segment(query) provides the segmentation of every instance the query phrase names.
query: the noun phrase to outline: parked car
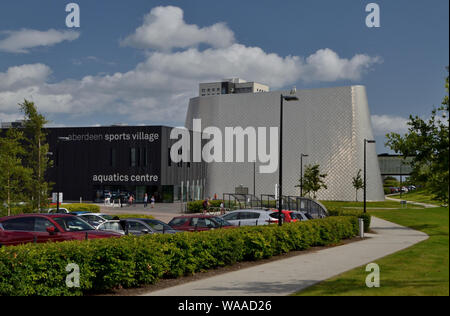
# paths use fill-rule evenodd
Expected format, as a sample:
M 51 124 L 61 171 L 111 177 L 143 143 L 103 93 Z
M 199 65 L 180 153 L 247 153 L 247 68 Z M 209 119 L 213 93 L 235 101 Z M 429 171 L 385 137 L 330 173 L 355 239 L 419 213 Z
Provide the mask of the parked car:
M 306 212 L 300 211 L 294 211 L 291 213 L 291 217 L 299 221 L 305 221 L 312 220 L 313 218 L 311 215 Z
M 61 208 L 60 206 L 59 210 L 56 208 L 52 208 L 48 209 L 47 213 L 52 214 L 68 214 L 71 212 L 67 209 L 65 208 Z
M 125 235 L 125 231 L 120 220 L 106 220 L 95 226 L 94 226 L 97 230 L 102 231 L 114 232 L 118 233 L 122 235 Z
M 282 214 L 281 215 L 282 221 L 287 223 L 300 221 L 299 220 L 296 215 L 293 215 L 294 211 L 284 210 L 282 210 Z M 279 215 L 279 211 L 277 210 L 272 210 L 272 212 L 268 215 L 273 219 L 277 219 L 278 221 Z
M 65 214 L 27 214 L 25 215 L 9 216 L 0 218 L 0 223 L 2 227 L 0 231 L 0 245 L 16 245 L 33 242 L 39 243 L 50 242 L 56 242 L 74 240 L 95 239 L 102 238 L 121 237 L 118 233 L 98 231 L 87 222 L 76 216 Z
M 162 233 L 171 234 L 179 232 L 178 230 L 173 228 L 167 224 L 161 221 L 154 219 L 129 218 L 128 218 L 120 220 L 121 225 L 123 230 L 129 234 L 136 235 L 136 236 L 148 234 Z
M 175 217 L 167 224 L 177 230 L 194 232 L 195 231 L 205 231 L 213 229 L 224 228 L 230 228 L 235 227 L 231 223 L 227 221 L 220 217 L 209 215 L 189 215 L 185 216 L 181 216 Z
M 240 209 L 242 210 L 237 210 L 229 212 L 226 214 L 220 217 L 235 226 L 255 226 L 266 225 L 274 223 L 278 223 L 278 218 L 274 218 L 270 216 L 271 213 L 265 210 Z
M 78 216 L 86 221 L 90 224 L 95 227 L 106 221 L 118 220 L 117 219 L 119 218 L 107 214 L 95 213 L 78 213 L 73 215 L 78 215 Z

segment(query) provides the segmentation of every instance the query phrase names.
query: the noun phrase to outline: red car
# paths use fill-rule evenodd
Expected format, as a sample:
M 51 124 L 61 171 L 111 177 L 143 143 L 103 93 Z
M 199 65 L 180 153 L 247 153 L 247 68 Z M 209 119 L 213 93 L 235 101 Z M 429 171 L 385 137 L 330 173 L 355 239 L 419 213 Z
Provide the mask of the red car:
M 282 215 L 281 213 L 282 221 L 287 223 L 300 221 L 298 220 L 296 216 L 292 214 L 295 211 L 282 210 Z M 278 220 L 279 212 L 278 210 L 273 210 L 273 213 L 270 214 L 270 217 Z
M 4 217 L 0 218 L 0 246 L 17 245 L 33 242 L 37 243 L 66 241 L 71 240 L 79 240 L 103 238 L 120 237 L 121 234 L 110 232 L 98 231 L 88 223 L 76 216 L 63 214 L 26 214 L 22 215 Z
M 189 216 L 183 216 L 175 217 L 167 224 L 176 230 L 189 231 L 205 231 L 213 229 L 224 228 L 233 228 L 234 226 L 230 223 L 223 219 L 222 218 L 210 215 L 193 215 Z

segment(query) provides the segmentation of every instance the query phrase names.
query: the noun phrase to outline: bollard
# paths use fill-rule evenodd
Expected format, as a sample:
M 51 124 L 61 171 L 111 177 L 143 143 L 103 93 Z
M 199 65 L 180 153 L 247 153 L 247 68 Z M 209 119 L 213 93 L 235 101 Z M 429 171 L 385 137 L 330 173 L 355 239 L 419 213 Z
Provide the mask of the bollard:
M 88 232 L 86 232 L 85 235 L 85 240 L 88 240 Z
M 359 218 L 359 236 L 360 238 L 364 238 L 364 220 L 361 218 Z

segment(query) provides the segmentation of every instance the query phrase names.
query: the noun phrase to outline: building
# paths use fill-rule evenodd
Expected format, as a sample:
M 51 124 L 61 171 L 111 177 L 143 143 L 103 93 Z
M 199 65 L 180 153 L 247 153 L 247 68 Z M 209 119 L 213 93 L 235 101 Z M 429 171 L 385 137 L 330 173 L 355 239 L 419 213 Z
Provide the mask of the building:
M 183 199 L 183 201 L 203 198 L 206 172 L 204 163 L 173 163 L 170 157 L 170 148 L 174 141 L 169 138 L 172 128 L 164 126 L 106 126 L 98 127 L 47 128 L 48 140 L 54 166 L 48 170 L 48 179 L 55 183 L 54 191 L 63 192 L 64 201 L 93 201 L 102 202 L 106 193 L 117 194 L 133 194 L 137 202 L 142 202 L 146 192 L 150 198 L 153 194 L 158 202 L 171 202 Z
M 239 78 L 235 78 L 231 79 L 225 79 L 220 82 L 204 83 L 199 84 L 199 96 L 203 97 L 208 96 L 214 96 L 228 94 L 253 93 L 264 92 L 269 92 L 269 87 L 265 85 L 259 83 L 253 82 L 247 82 Z
M 328 189 L 319 191 L 316 198 L 326 200 L 343 200 L 350 201 L 355 199 L 355 190 L 352 184 L 352 177 L 356 176 L 359 170 L 364 168 L 364 139 L 373 139 L 368 102 L 365 87 L 357 85 L 344 87 L 298 90 L 296 94 L 300 101 L 284 102 L 283 159 L 283 195 L 299 195 L 300 163 L 300 154 L 310 155 L 302 160 L 304 164 L 319 164 L 321 172 L 327 174 L 325 181 Z M 208 89 L 208 84 L 200 84 L 200 96 L 190 100 L 185 125 L 189 129 L 193 129 L 193 119 L 201 119 L 202 126 L 215 126 L 222 130 L 228 127 L 280 127 L 280 94 L 288 95 L 290 92 L 280 91 L 257 93 L 225 93 L 203 96 L 203 89 Z M 278 171 L 271 173 L 261 173 L 259 167 L 263 165 L 260 161 L 256 161 L 256 174 L 254 174 L 254 163 L 246 158 L 245 162 L 212 162 L 207 165 L 207 183 L 206 194 L 210 196 L 223 193 L 232 193 L 241 185 L 248 188 L 250 193 L 263 194 L 274 194 L 275 186 L 278 182 Z M 385 200 L 375 145 L 367 143 L 367 200 Z M 252 187 L 255 176 L 256 188 Z M 241 83 L 236 81 L 234 85 Z

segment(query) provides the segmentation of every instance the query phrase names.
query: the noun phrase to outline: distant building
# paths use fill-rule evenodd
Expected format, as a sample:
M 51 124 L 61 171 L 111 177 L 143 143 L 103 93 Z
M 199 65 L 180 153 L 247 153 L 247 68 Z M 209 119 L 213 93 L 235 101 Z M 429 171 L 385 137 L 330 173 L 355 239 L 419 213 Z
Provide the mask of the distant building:
M 370 112 L 365 87 L 358 85 L 353 86 L 300 90 L 295 91 L 299 101 L 284 103 L 283 154 L 283 194 L 295 196 L 299 196 L 300 162 L 301 153 L 310 155 L 303 162 L 305 167 L 308 164 L 320 164 L 320 172 L 328 174 L 324 181 L 329 188 L 318 191 L 317 199 L 351 201 L 355 199 L 355 190 L 352 184 L 352 179 L 359 171 L 364 169 L 364 139 L 374 139 L 370 118 Z M 280 94 L 289 95 L 289 91 L 271 91 L 267 88 L 264 93 L 245 93 L 238 89 L 243 88 L 246 83 L 240 79 L 211 84 L 200 84 L 200 96 L 190 100 L 185 125 L 188 129 L 193 129 L 193 119 L 201 119 L 202 126 L 214 126 L 223 131 L 228 127 L 280 127 Z M 254 163 L 246 161 L 241 163 L 212 162 L 207 165 L 206 182 L 206 196 L 225 193 L 233 193 L 239 185 L 249 188 L 249 192 L 255 191 L 257 196 L 261 194 L 273 194 L 275 185 L 278 181 L 278 170 L 273 173 L 258 173 L 258 167 L 265 164 L 256 161 L 256 174 L 254 175 Z M 384 195 L 381 174 L 375 145 L 367 145 L 367 200 L 384 200 Z M 257 84 L 247 83 L 254 92 Z M 254 176 L 256 181 L 256 188 L 252 188 Z M 217 91 L 218 87 L 225 91 Z
M 200 83 L 199 88 L 199 97 L 222 95 L 229 94 L 254 93 L 265 92 L 269 92 L 269 87 L 265 85 L 259 83 L 253 82 L 247 82 L 239 78 L 234 78 L 232 79 L 225 79 L 220 82 L 204 83 Z
M 6 128 L 4 129 L 11 128 L 20 128 L 24 127 L 24 121 L 22 120 L 17 120 L 19 121 L 11 122 L 1 122 L 1 128 Z

